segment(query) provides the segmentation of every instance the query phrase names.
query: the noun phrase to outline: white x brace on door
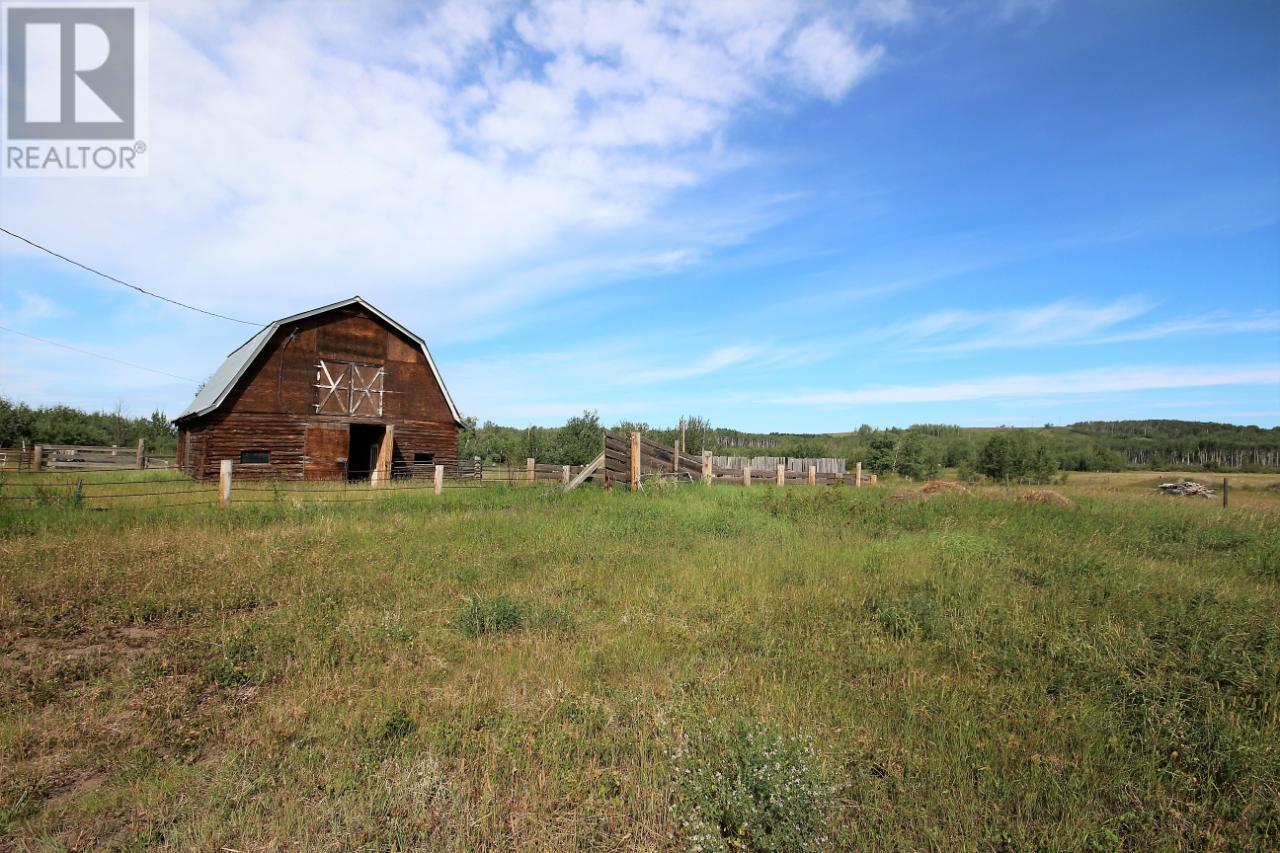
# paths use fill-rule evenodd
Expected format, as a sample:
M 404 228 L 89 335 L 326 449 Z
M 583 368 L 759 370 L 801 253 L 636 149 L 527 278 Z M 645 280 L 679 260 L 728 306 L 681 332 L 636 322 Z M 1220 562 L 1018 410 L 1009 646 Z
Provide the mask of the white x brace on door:
M 384 392 L 385 371 L 383 367 L 346 362 L 327 361 L 322 359 L 318 361 L 315 387 L 317 391 L 315 409 L 318 414 L 332 414 L 371 417 L 382 417 Z

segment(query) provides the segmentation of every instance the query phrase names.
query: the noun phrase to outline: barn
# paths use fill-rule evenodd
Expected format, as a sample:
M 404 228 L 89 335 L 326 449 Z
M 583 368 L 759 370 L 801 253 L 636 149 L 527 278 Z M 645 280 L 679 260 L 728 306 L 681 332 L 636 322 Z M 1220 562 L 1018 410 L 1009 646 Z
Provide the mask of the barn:
M 178 429 L 177 463 L 197 479 L 217 477 L 221 461 L 230 459 L 236 478 L 361 479 L 395 476 L 429 476 L 434 464 L 456 465 L 459 429 L 464 425 L 423 339 L 358 296 L 274 321 L 232 352 L 175 423 Z

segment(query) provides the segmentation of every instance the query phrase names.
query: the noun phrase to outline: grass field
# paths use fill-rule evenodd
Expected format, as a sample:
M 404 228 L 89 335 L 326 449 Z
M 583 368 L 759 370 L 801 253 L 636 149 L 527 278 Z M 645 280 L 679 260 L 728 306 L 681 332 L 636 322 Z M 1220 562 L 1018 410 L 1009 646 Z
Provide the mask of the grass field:
M 639 493 L 512 488 L 402 493 L 352 505 L 269 504 L 219 509 L 0 511 L 0 848 L 233 850 L 558 849 L 1272 849 L 1280 845 L 1280 501 L 1279 476 L 1232 476 L 1231 506 L 1154 494 L 1160 474 L 1076 475 L 1057 489 L 1074 503 L 1060 507 L 1015 500 L 1026 488 L 890 501 L 899 484 L 867 489 L 682 486 Z

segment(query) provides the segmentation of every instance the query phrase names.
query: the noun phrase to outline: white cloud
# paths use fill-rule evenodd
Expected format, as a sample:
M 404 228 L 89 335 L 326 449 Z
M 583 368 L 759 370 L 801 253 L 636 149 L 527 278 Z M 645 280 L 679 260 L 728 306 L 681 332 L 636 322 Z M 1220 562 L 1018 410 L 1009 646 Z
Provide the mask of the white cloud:
M 1280 364 L 1243 365 L 1124 366 L 1045 374 L 1024 374 L 980 378 L 925 385 L 903 385 L 864 389 L 811 392 L 784 397 L 771 401 L 783 404 L 821 406 L 849 406 L 862 404 L 929 403 L 1026 397 L 1044 398 L 1092 394 L 1235 385 L 1280 385 Z
M 870 69 L 879 48 L 860 48 L 855 19 L 799 2 L 670 3 L 539 0 L 526 4 L 449 2 L 426 10 L 394 3 L 225 4 L 182 1 L 154 4 L 151 16 L 151 176 L 135 180 L 7 181 L 4 225 L 129 280 L 230 313 L 247 311 L 262 320 L 356 292 L 403 306 L 404 321 L 477 327 L 492 315 L 462 312 L 475 288 L 503 281 L 511 272 L 591 254 L 596 240 L 661 232 L 666 224 L 654 213 L 672 194 L 746 162 L 731 140 L 735 120 L 747 112 L 785 109 L 791 100 L 842 98 Z M 683 233 L 676 245 L 647 245 L 653 253 L 692 251 L 724 233 L 712 210 L 696 232 Z M 511 313 L 546 296 L 533 282 L 500 307 Z M 554 291 L 598 284 L 585 279 L 544 283 Z M 729 221 L 742 221 L 743 209 L 722 211 Z M 6 240 L 0 252 L 26 251 Z
M 824 20 L 805 27 L 793 40 L 787 50 L 788 56 L 794 64 L 796 78 L 817 90 L 833 101 L 842 98 L 854 81 L 867 73 L 881 57 L 882 49 L 878 46 L 866 51 L 860 50 L 845 33 L 837 30 Z

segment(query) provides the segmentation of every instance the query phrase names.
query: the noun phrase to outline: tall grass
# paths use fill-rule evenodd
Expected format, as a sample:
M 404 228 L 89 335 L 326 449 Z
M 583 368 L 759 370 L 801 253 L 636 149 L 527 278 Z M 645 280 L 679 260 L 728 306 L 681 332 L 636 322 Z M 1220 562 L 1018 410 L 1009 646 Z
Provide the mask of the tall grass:
M 718 839 L 730 849 L 770 849 L 750 815 L 769 815 L 771 780 L 804 786 L 802 838 L 828 848 L 1269 848 L 1280 842 L 1280 588 L 1280 494 L 1257 490 L 1243 509 L 1161 499 L 1133 480 L 1104 486 L 1073 476 L 1070 508 L 1017 502 L 1000 490 L 890 504 L 884 490 L 688 487 L 635 494 L 526 488 L 391 496 L 373 503 L 91 513 L 55 507 L 0 516 L 0 839 L 16 849 L 84 845 L 174 849 L 665 849 Z M 762 779 L 757 794 L 716 781 L 715 772 Z M 692 805 L 734 818 L 683 825 Z M 681 768 L 711 775 L 681 786 Z

